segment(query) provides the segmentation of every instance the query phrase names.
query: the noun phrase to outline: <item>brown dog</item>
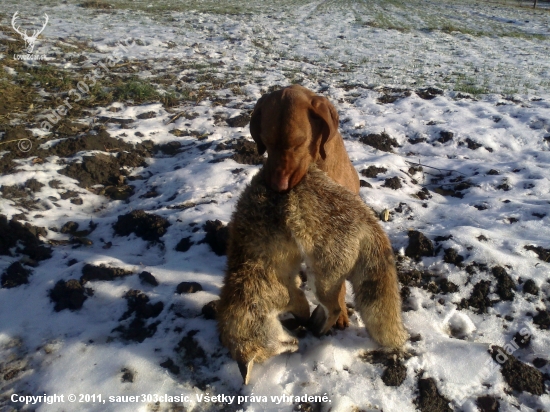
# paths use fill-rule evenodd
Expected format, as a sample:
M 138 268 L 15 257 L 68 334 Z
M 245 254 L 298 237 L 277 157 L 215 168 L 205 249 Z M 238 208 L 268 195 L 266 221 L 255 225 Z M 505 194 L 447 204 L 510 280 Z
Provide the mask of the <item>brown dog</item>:
M 251 117 L 250 126 L 251 135 L 256 143 L 259 154 L 268 153 L 265 169 L 265 178 L 268 185 L 275 191 L 283 192 L 292 188 L 301 181 L 311 164 L 316 164 L 318 168 L 327 173 L 329 177 L 355 194 L 359 193 L 359 177 L 347 154 L 342 137 L 338 131 L 339 117 L 335 108 L 327 99 L 299 85 L 294 85 L 262 96 L 257 102 Z M 341 313 L 336 322 L 336 327 L 342 329 L 348 326 L 349 322 L 345 300 L 345 283 L 340 291 L 339 300 Z

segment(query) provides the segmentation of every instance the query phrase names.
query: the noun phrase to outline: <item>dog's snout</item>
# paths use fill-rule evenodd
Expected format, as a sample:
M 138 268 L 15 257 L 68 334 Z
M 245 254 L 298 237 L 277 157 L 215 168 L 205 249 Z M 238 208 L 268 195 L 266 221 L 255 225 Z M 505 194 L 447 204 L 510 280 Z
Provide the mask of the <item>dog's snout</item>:
M 289 176 L 280 173 L 276 173 L 273 177 L 271 183 L 272 189 L 281 192 L 285 191 L 289 189 Z

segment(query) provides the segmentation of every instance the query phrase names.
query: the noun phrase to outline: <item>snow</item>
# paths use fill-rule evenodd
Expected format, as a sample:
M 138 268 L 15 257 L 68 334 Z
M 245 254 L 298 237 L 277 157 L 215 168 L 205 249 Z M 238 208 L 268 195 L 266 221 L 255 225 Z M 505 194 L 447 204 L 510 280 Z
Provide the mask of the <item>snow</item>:
M 147 167 L 134 169 L 132 174 L 151 177 L 133 182 L 136 191 L 130 202 L 111 201 L 78 187 L 75 180 L 59 174 L 55 156 L 40 164 L 20 159 L 16 173 L 0 176 L 0 186 L 21 184 L 33 177 L 46 185 L 37 194 L 39 210 L 27 213 L 31 224 L 51 229 L 75 220 L 83 229 L 91 219 L 99 226 L 90 236 L 92 247 L 55 246 L 53 257 L 40 263 L 26 285 L 0 291 L 0 367 L 20 367 L 17 379 L 0 381 L 0 411 L 23 407 L 9 400 L 12 394 L 99 394 L 103 397 L 146 394 L 190 396 L 186 410 L 220 410 L 225 403 L 198 402 L 197 394 L 260 397 L 260 401 L 233 402 L 234 410 L 261 411 L 293 410 L 293 402 L 276 404 L 270 396 L 326 395 L 330 401 L 321 404 L 321 411 L 414 411 L 418 374 L 432 378 L 455 410 L 476 411 L 475 398 L 488 394 L 498 397 L 501 411 L 550 410 L 550 396 L 512 393 L 497 368 L 481 379 L 491 361 L 489 345 L 506 345 L 517 331 L 527 327 L 532 337 L 530 347 L 513 352 L 524 363 L 549 356 L 550 336 L 526 315 L 548 307 L 550 295 L 550 266 L 524 245 L 550 247 L 550 13 L 467 1 L 434 3 L 430 1 L 396 2 L 250 2 L 248 15 L 220 13 L 216 2 L 179 2 L 173 11 L 155 12 L 121 10 L 104 13 L 76 7 L 77 2 L 34 2 L 5 0 L 3 25 L 15 10 L 22 16 L 38 16 L 47 12 L 51 19 L 35 50 L 49 55 L 48 62 L 79 70 L 77 63 L 62 60 L 59 46 L 71 47 L 77 41 L 88 42 L 86 68 L 119 52 L 138 69 L 146 61 L 150 68 L 137 74 L 146 79 L 161 70 L 177 72 L 177 83 L 166 87 L 182 92 L 180 85 L 197 91 L 201 86 L 185 79 L 208 71 L 229 83 L 216 94 L 231 97 L 227 108 L 208 101 L 176 108 L 198 116 L 168 123 L 174 114 L 158 103 L 139 106 L 112 102 L 121 111 L 114 113 L 100 106 L 93 115 L 133 119 L 149 110 L 158 114 L 156 118 L 137 120 L 127 130 L 108 122 L 108 133 L 134 144 L 150 138 L 157 145 L 176 140 L 191 149 L 172 157 L 161 155 L 147 160 Z M 465 256 L 465 265 L 475 262 L 504 267 L 515 282 L 531 279 L 542 289 L 538 297 L 521 293 L 519 284 L 513 301 L 496 303 L 485 315 L 456 307 L 479 280 L 492 280 L 490 272 L 469 273 L 437 256 L 424 258 L 416 266 L 458 284 L 459 291 L 443 295 L 412 287 L 404 320 L 407 330 L 422 340 L 408 343 L 407 377 L 399 388 L 388 387 L 381 381 L 383 366 L 361 361 L 360 354 L 377 349 L 355 313 L 349 328 L 318 339 L 308 334 L 301 339 L 298 353 L 280 355 L 254 367 L 250 385 L 243 387 L 237 365 L 218 341 L 215 321 L 202 318 L 201 307 L 219 296 L 226 260 L 201 243 L 205 231 L 192 232 L 207 220 L 229 222 L 237 197 L 259 168 L 230 161 L 209 163 L 222 155 L 214 150 L 216 143 L 250 135 L 248 127 L 231 128 L 212 119 L 217 112 L 231 117 L 249 109 L 269 86 L 286 86 L 295 80 L 329 98 L 338 109 L 346 148 L 358 173 L 372 164 L 388 171 L 368 180 L 374 188 L 361 188 L 361 198 L 378 212 L 390 209 L 391 220 L 382 224 L 397 251 L 404 255 L 408 229 L 419 230 L 429 238 L 453 235 L 438 244 Z M 127 269 L 136 274 L 110 282 L 93 281 L 85 285 L 95 290 L 80 310 L 55 312 L 47 293 L 59 280 L 79 279 L 86 263 Z M 140 343 L 122 341 L 113 331 L 127 307 L 124 295 L 129 289 L 141 289 L 153 302 L 164 302 L 156 334 Z M 161 246 L 151 245 L 136 236 L 114 237 L 112 226 L 118 216 L 139 209 L 165 217 L 171 224 Z M 24 410 L 148 411 L 171 410 L 172 404 L 144 399 L 134 403 L 40 403 Z M 390 87 L 414 89 L 434 85 L 446 91 L 430 101 L 414 94 L 384 105 L 377 101 Z M 175 346 L 189 331 L 207 359 L 192 370 Z M 385 131 L 401 145 L 388 154 L 360 142 L 358 136 Z M 444 196 L 433 191 L 460 176 L 472 184 L 463 198 Z M 77 191 L 84 202 L 80 207 L 60 198 L 47 182 L 60 179 L 64 188 Z M 172 129 L 199 131 L 214 145 L 202 152 L 196 149 L 194 136 L 174 137 Z M 205 290 L 189 295 L 175 294 L 176 285 L 183 281 L 198 281 Z M 8 199 L 0 198 L 0 212 L 9 218 L 23 211 Z M 143 285 L 136 275 L 144 270 L 153 273 L 160 286 Z M 185 254 L 173 250 L 182 237 L 190 236 L 194 244 Z M 382 187 L 385 178 L 398 176 L 404 186 L 398 190 Z M 182 369 L 178 375 L 159 365 L 170 357 Z M 0 255 L 0 273 L 19 258 Z M 425 185 L 434 197 L 422 202 L 415 194 Z M 134 371 L 133 383 L 120 380 L 124 367 Z M 167 207 L 192 201 L 200 204 L 193 208 L 176 210 Z M 442 130 L 455 134 L 448 143 L 436 142 Z M 408 168 L 415 163 L 425 165 L 422 172 L 410 175 Z M 151 187 L 158 189 L 158 198 L 140 198 Z M 474 151 L 466 146 L 466 138 L 482 145 Z M 49 229 L 48 240 L 67 238 Z M 120 40 L 141 39 L 121 49 Z M 102 239 L 113 242 L 113 248 L 103 249 Z M 4 65 L 4 72 L 11 77 L 18 73 Z M 450 330 L 459 330 L 464 339 L 454 338 Z M 411 144 L 410 139 L 427 138 L 427 142 Z M 511 187 L 507 192 L 496 187 L 505 182 Z M 13 33 L 3 32 L 0 38 L 15 38 Z M 452 21 L 456 30 L 441 30 Z M 394 211 L 402 203 L 406 203 L 402 213 Z M 35 136 L 48 136 L 36 127 Z M 231 91 L 237 81 L 240 93 Z M 68 267 L 70 258 L 79 262 Z

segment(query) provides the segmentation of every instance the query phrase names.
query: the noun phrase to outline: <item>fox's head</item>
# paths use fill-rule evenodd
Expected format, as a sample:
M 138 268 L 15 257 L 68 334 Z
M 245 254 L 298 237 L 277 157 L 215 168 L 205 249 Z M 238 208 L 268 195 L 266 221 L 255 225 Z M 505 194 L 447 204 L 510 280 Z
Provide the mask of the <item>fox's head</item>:
M 298 341 L 284 329 L 275 312 L 267 316 L 257 316 L 249 312 L 240 317 L 218 315 L 218 327 L 222 344 L 228 348 L 233 359 L 236 360 L 245 385 L 249 383 L 252 368 L 254 363 L 260 363 L 272 357 L 285 352 L 294 352 L 298 350 Z

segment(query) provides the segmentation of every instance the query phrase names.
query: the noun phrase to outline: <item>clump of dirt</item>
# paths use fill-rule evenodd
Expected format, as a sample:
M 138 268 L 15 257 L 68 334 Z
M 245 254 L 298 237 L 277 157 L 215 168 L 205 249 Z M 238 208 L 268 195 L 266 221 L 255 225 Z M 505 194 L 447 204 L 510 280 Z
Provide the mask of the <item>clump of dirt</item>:
M 427 188 L 423 188 L 418 192 L 416 194 L 420 200 L 427 200 L 432 198 L 434 196 L 432 196 Z
M 179 341 L 174 351 L 179 355 L 180 359 L 184 362 L 186 367 L 192 371 L 196 368 L 205 363 L 206 359 L 207 359 L 206 354 L 203 349 L 198 342 L 194 337 L 198 332 L 198 330 L 191 330 Z
M 407 369 L 403 362 L 405 360 L 411 358 L 411 354 L 403 352 L 394 352 L 383 350 L 372 350 L 364 353 L 360 355 L 360 359 L 365 362 L 384 365 L 386 368 L 383 373 L 382 378 L 383 382 L 388 386 L 400 386 L 406 378 Z
M 191 246 L 195 243 L 191 241 L 191 236 L 189 236 L 181 239 L 176 246 L 175 250 L 181 252 L 187 252 L 191 247 Z
M 373 147 L 379 150 L 386 152 L 393 152 L 392 147 L 400 147 L 396 139 L 391 137 L 391 136 L 385 132 L 385 131 L 379 134 L 369 134 L 365 136 L 360 137 L 359 141 L 365 144 Z
M 438 285 L 440 290 L 442 294 L 453 293 L 458 292 L 458 285 L 444 278 L 440 280 Z
M 149 272 L 145 271 L 143 271 L 138 275 L 140 279 L 143 284 L 148 284 L 152 286 L 158 286 L 159 284 L 155 277 Z
M 537 324 L 541 329 L 545 329 L 546 330 L 550 329 L 550 314 L 548 310 L 539 310 L 538 314 L 533 317 L 533 323 Z
M 28 279 L 32 272 L 30 269 L 26 269 L 20 262 L 14 262 L 8 267 L 2 275 L 0 280 L 2 288 L 12 288 L 17 287 L 21 285 L 29 283 Z
M 167 231 L 167 229 L 170 225 L 167 219 L 157 215 L 147 213 L 142 210 L 136 210 L 127 214 L 118 216 L 118 220 L 113 226 L 116 235 L 121 236 L 129 236 L 132 232 L 144 240 L 156 243 L 162 243 L 160 239 Z
M 498 412 L 500 407 L 500 403 L 499 403 L 498 399 L 492 396 L 481 396 L 483 397 L 478 397 L 476 401 L 476 404 L 481 412 Z
M 396 176 L 393 176 L 395 177 L 385 179 L 385 181 L 383 185 L 381 186 L 390 188 L 396 190 L 400 189 L 402 186 L 400 179 Z
M 476 142 L 469 138 L 468 137 L 465 141 L 465 142 L 467 145 L 468 149 L 472 150 L 476 150 L 481 147 L 482 147 L 482 145 Z
M 101 130 L 97 133 L 89 133 L 79 137 L 70 138 L 63 140 L 46 150 L 48 153 L 42 153 L 42 157 L 55 155 L 61 157 L 71 157 L 80 152 L 85 151 L 92 151 L 94 150 L 108 152 L 136 152 L 142 156 L 146 156 L 148 152 L 145 141 L 142 145 L 133 145 L 125 142 L 121 139 L 113 138 L 106 130 Z
M 379 90 L 383 94 L 377 99 L 377 103 L 382 104 L 394 103 L 396 101 L 400 99 L 408 97 L 412 94 L 411 90 L 402 88 L 397 88 L 385 87 Z
M 443 90 L 433 87 L 428 87 L 424 88 L 416 89 L 415 93 L 421 98 L 426 100 L 430 100 L 435 98 L 438 96 L 443 95 Z
M 249 113 L 243 113 L 237 116 L 233 117 L 232 117 L 226 120 L 227 124 L 231 127 L 235 128 L 240 127 L 245 127 L 250 122 L 251 114 Z
M 125 178 L 129 173 L 122 167 L 138 167 L 146 165 L 144 160 L 138 153 L 125 153 L 121 152 L 114 156 L 99 153 L 91 156 L 84 156 L 82 162 L 75 162 L 57 172 L 77 180 L 80 187 L 87 188 L 100 184 L 106 186 L 117 186 L 125 182 Z
M 416 260 L 420 260 L 422 256 L 434 256 L 434 247 L 432 242 L 422 233 L 418 231 L 412 230 L 408 232 L 409 242 L 408 246 L 405 250 L 405 255 Z
M 136 317 L 127 325 L 120 325 L 112 330 L 112 332 L 119 332 L 122 339 L 129 341 L 134 341 L 140 343 L 144 341 L 147 338 L 153 337 L 157 330 L 157 326 L 160 324 L 160 320 L 147 325 L 145 320 L 140 317 Z
M 539 287 L 537 285 L 532 279 L 529 279 L 523 283 L 523 293 L 526 293 L 534 295 L 539 295 L 540 291 Z
M 368 178 L 376 178 L 378 174 L 387 172 L 387 169 L 383 167 L 369 166 L 368 168 L 361 171 L 361 175 Z
M 221 256 L 226 255 L 227 245 L 229 233 L 228 226 L 223 224 L 220 220 L 213 221 L 209 220 L 203 225 L 203 229 L 206 233 L 205 238 L 199 243 L 207 243 L 216 254 L 216 255 Z
M 460 256 L 457 251 L 453 248 L 448 248 L 444 250 L 444 262 L 453 264 L 457 266 L 458 267 L 462 267 L 463 265 L 464 258 L 461 254 Z
M 85 8 L 106 9 L 111 9 L 114 7 L 113 6 L 109 4 L 99 0 L 87 0 L 89 1 L 85 1 L 78 6 Z
M 360 187 L 374 188 L 373 187 L 370 183 L 369 183 L 366 181 L 362 179 L 360 181 Z
M 133 383 L 135 378 L 135 372 L 131 370 L 128 368 L 122 368 L 121 371 L 122 375 L 121 378 L 121 382 L 124 383 Z
M 264 159 L 263 155 L 258 155 L 256 143 L 243 137 L 239 139 L 234 139 L 228 142 L 224 142 L 217 145 L 214 149 L 217 152 L 224 150 L 233 150 L 234 154 L 229 157 L 224 157 L 216 159 L 210 162 L 219 162 L 229 158 L 241 164 L 258 165 L 263 164 Z
M 147 111 L 149 112 L 145 112 L 138 115 L 136 117 L 141 120 L 145 119 L 149 119 L 157 117 L 157 113 L 153 111 Z
M 242 139 L 237 142 L 233 148 L 234 152 L 235 152 L 230 158 L 240 164 L 259 165 L 263 164 L 264 159 L 263 155 L 258 155 L 256 144 L 248 140 Z
M 521 392 L 526 391 L 532 394 L 539 396 L 546 393 L 543 374 L 535 368 L 520 361 L 512 355 L 506 353 L 504 348 L 494 345 L 489 351 L 494 360 L 501 365 L 501 373 L 504 379 L 513 390 Z
M 172 141 L 167 143 L 154 146 L 153 150 L 155 153 L 159 151 L 160 151 L 164 154 L 170 156 L 174 156 L 179 153 L 180 153 L 182 146 L 181 142 L 176 141 Z
M 448 142 L 452 140 L 454 136 L 454 133 L 449 131 L 442 131 L 444 130 L 440 131 L 440 137 L 436 140 L 439 142 L 443 144 Z
M 164 368 L 169 370 L 172 374 L 177 375 L 181 372 L 180 371 L 179 365 L 178 367 L 171 358 L 168 358 L 167 360 L 161 363 L 160 362 L 160 366 Z
M 531 342 L 531 335 L 529 334 L 523 335 L 518 331 L 513 337 L 513 341 L 521 348 L 523 349 L 529 346 Z
M 103 264 L 97 266 L 90 264 L 86 264 L 82 269 L 82 275 L 80 281 L 83 285 L 89 281 L 97 280 L 100 281 L 110 281 L 127 276 L 128 276 L 134 273 L 120 268 L 114 268 L 108 267 Z
M 178 294 L 184 294 L 195 293 L 203 290 L 202 286 L 197 282 L 181 282 L 181 283 L 177 285 L 176 292 Z
M 60 312 L 61 310 L 68 309 L 72 311 L 78 310 L 82 308 L 84 302 L 88 297 L 93 295 L 93 290 L 90 288 L 84 288 L 81 283 L 74 279 L 67 280 L 69 281 L 59 280 L 53 288 L 49 292 L 49 296 L 52 302 L 55 304 L 54 309 L 56 312 Z
M 143 319 L 156 318 L 162 311 L 164 307 L 163 302 L 157 302 L 154 304 L 149 303 L 150 299 L 146 294 L 139 290 L 132 290 L 127 291 L 124 297 L 127 301 L 128 309 L 119 320 L 126 320 L 135 313 L 135 316 Z
M 25 247 L 17 247 L 16 252 L 24 254 L 34 261 L 39 261 L 49 259 L 52 254 L 52 250 L 46 246 L 39 238 L 39 236 L 46 236 L 47 232 L 45 228 L 34 226 L 28 223 L 23 224 L 14 219 L 8 221 L 6 215 L 0 215 L 0 255 L 13 256 L 9 250 L 17 246 L 19 241 Z
M 219 301 L 220 300 L 214 300 L 204 305 L 201 311 L 202 315 L 207 319 L 211 320 L 215 320 L 217 316 L 217 305 Z
M 497 284 L 496 293 L 500 296 L 501 300 L 512 301 L 514 298 L 514 291 L 516 287 L 514 282 L 503 267 L 497 266 L 492 269 L 492 274 L 497 278 Z
M 550 262 L 550 249 L 546 249 L 539 246 L 529 245 L 527 245 L 523 247 L 526 250 L 532 251 L 536 253 L 537 254 L 539 259 L 544 261 L 546 262 Z
M 71 234 L 75 233 L 78 229 L 79 225 L 77 222 L 72 221 L 68 221 L 62 227 L 61 226 L 60 233 L 65 234 Z
M 483 313 L 487 313 L 487 309 L 493 305 L 493 303 L 488 297 L 490 291 L 490 287 L 491 283 L 488 281 L 479 281 L 474 287 L 471 295 L 469 299 L 463 299 L 460 303 L 460 308 L 468 308 L 473 307 L 477 309 L 477 313 L 481 314 Z
M 449 406 L 450 401 L 439 393 L 435 380 L 432 378 L 419 378 L 418 383 L 418 389 L 419 393 L 417 398 L 415 399 L 415 403 L 421 412 L 451 412 L 452 410 Z
M 384 371 L 382 376 L 382 380 L 386 386 L 390 386 L 395 387 L 399 386 L 403 383 L 406 378 L 407 373 L 407 369 L 405 365 L 399 360 L 391 360 L 387 367 Z

